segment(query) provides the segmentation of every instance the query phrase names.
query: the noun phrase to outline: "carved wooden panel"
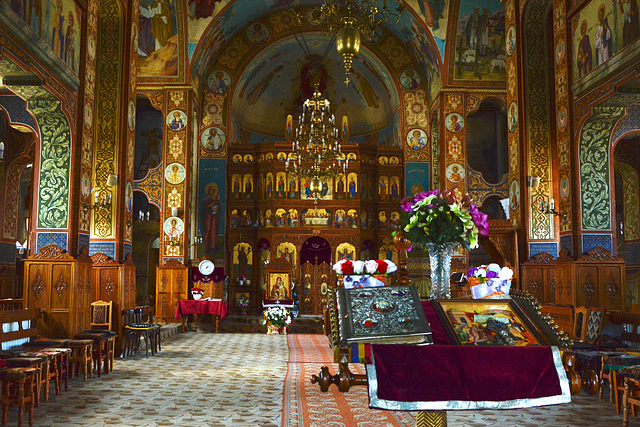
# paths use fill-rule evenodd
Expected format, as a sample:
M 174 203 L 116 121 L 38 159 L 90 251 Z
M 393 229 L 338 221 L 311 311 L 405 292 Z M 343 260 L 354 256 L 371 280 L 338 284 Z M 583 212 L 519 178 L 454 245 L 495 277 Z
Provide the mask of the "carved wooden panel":
M 188 299 L 188 267 L 181 264 L 173 265 L 162 265 L 157 267 L 156 278 L 156 317 L 158 321 L 163 320 L 167 323 L 174 322 L 178 301 Z

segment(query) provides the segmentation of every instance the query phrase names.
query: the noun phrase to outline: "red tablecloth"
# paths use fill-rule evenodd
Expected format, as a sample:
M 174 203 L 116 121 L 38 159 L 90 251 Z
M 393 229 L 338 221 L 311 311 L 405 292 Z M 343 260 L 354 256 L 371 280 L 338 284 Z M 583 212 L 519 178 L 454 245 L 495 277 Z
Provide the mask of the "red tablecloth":
M 206 314 L 219 315 L 222 321 L 229 314 L 227 303 L 223 301 L 181 300 L 178 302 L 175 319 L 179 321 L 182 315 L 197 314 Z

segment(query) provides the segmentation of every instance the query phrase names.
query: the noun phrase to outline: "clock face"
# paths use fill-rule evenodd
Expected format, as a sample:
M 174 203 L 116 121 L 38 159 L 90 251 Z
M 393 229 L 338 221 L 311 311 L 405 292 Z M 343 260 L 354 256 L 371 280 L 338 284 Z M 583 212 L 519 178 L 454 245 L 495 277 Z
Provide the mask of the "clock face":
M 205 275 L 209 275 L 213 273 L 215 267 L 213 262 L 209 260 L 204 260 L 199 263 L 199 267 L 198 267 L 201 274 Z

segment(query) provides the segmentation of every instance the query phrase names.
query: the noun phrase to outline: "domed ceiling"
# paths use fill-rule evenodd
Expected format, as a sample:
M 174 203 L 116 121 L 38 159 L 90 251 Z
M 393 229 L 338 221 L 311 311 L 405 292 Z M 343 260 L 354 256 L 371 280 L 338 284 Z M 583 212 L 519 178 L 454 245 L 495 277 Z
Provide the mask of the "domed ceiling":
M 311 97 L 313 92 L 311 78 L 316 75 L 320 80 L 320 91 L 331 103 L 331 110 L 339 121 L 342 116 L 348 116 L 350 133 L 356 135 L 381 130 L 390 124 L 400 102 L 394 81 L 384 64 L 368 49 L 362 48 L 354 62 L 349 85 L 344 85 L 345 73 L 341 57 L 337 53 L 331 36 L 323 33 L 306 33 L 284 38 L 262 50 L 241 74 L 233 92 L 232 103 L 239 124 L 244 128 L 253 132 L 277 136 L 284 135 L 287 114 L 299 115 L 303 101 Z

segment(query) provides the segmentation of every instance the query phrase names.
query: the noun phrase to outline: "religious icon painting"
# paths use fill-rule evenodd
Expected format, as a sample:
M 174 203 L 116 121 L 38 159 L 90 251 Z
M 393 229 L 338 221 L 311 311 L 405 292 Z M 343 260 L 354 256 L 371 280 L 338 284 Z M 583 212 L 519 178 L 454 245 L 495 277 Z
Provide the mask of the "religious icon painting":
M 169 129 L 176 131 L 180 131 L 186 128 L 187 122 L 187 116 L 183 111 L 179 110 L 172 110 L 167 116 L 166 123 Z
M 356 251 L 355 246 L 347 242 L 345 242 L 338 245 L 336 249 L 336 262 L 340 260 L 356 260 Z
M 562 130 L 566 127 L 567 121 L 567 116 L 566 107 L 563 106 L 559 112 L 558 113 L 558 127 L 561 131 Z
M 515 27 L 511 25 L 507 31 L 506 38 L 506 52 L 508 56 L 510 56 L 514 53 L 515 49 L 516 39 L 516 34 Z
M 510 209 L 514 211 L 518 210 L 519 208 L 520 192 L 519 182 L 516 180 L 512 181 L 512 182 L 510 186 Z
M 246 279 L 251 277 L 253 262 L 253 251 L 251 245 L 245 242 L 242 242 L 235 245 L 233 249 L 233 272 L 237 279 L 240 278 L 243 283 L 246 283 Z
M 290 227 L 294 227 L 294 228 L 298 226 L 298 211 L 295 209 L 289 209 L 288 214 L 288 226 Z
M 406 139 L 406 143 L 408 147 L 414 150 L 420 150 L 427 146 L 427 136 L 425 132 L 421 129 L 413 129 L 408 132 Z
M 319 7 L 315 7 L 308 10 L 306 14 L 306 18 L 309 24 L 315 27 L 322 25 L 326 17 L 323 11 Z
M 287 199 L 287 178 L 285 172 L 277 172 L 276 175 L 276 179 L 274 191 L 275 191 L 275 199 Z
M 277 160 L 280 161 L 286 161 L 287 159 L 287 154 L 283 152 L 279 152 L 277 155 Z
M 270 152 L 266 154 L 265 158 L 267 162 L 273 161 L 274 158 L 273 153 Z
M 458 183 L 462 182 L 465 176 L 465 171 L 461 164 L 453 163 L 448 166 L 446 170 L 446 176 L 449 181 L 454 183 Z
M 445 119 L 445 127 L 451 132 L 458 132 L 462 130 L 464 126 L 464 119 L 460 114 L 456 113 L 450 113 Z
M 274 189 L 274 178 L 272 173 L 267 173 L 265 178 L 264 197 L 265 199 L 269 199 L 273 197 Z
M 266 209 L 264 217 L 265 221 L 265 227 L 270 228 L 268 227 L 273 227 L 273 223 L 272 212 L 270 209 Z
M 298 196 L 298 181 L 295 176 L 294 177 L 291 173 L 288 178 L 287 189 L 288 196 L 290 199 L 297 198 Z
M 86 198 L 90 196 L 91 188 L 91 179 L 89 175 L 89 172 L 85 170 L 81 179 L 81 192 L 82 196 Z
M 347 213 L 347 224 L 346 224 L 348 228 L 357 228 L 358 226 L 358 215 L 356 210 L 354 209 L 349 209 Z
M 282 258 L 290 262 L 294 267 L 296 264 L 296 256 L 297 252 L 296 248 L 294 244 L 290 242 L 285 242 L 279 244 L 276 251 L 277 258 Z
M 172 163 L 166 167 L 165 172 L 165 176 L 166 180 L 172 184 L 176 185 L 182 183 L 186 176 L 186 172 L 185 168 L 182 164 L 176 163 Z
M 378 180 L 378 197 L 379 201 L 384 202 L 388 200 L 389 184 L 389 182 L 388 177 L 384 176 L 380 176 Z
M 347 179 L 347 185 L 346 189 L 348 198 L 351 199 L 356 199 L 357 195 L 357 182 L 358 176 L 357 174 L 352 172 L 348 174 Z
M 348 159 L 346 160 L 352 161 L 356 161 L 356 154 L 354 153 L 348 153 L 346 158 Z
M 568 178 L 563 178 L 560 182 L 560 188 L 559 186 L 560 194 L 561 198 L 565 198 L 569 196 L 569 183 Z
M 243 179 L 242 175 L 238 174 L 233 174 L 231 178 L 232 178 L 232 185 L 231 183 L 232 191 L 232 197 L 236 199 L 240 198 L 243 191 Z
M 244 198 L 247 199 L 252 199 L 253 197 L 253 175 L 251 174 L 245 174 L 243 177 L 243 186 Z
M 270 32 L 268 28 L 264 23 L 258 22 L 254 22 L 249 25 L 246 31 L 246 36 L 248 41 L 254 44 L 260 45 L 264 43 L 270 37 Z
M 235 154 L 232 158 L 233 163 L 237 164 L 241 163 L 242 159 L 242 156 L 239 154 Z
M 127 212 L 132 212 L 133 204 L 133 186 L 131 182 L 128 182 L 126 186 L 125 193 L 125 206 L 127 210 Z
M 226 140 L 226 136 L 224 131 L 218 127 L 214 126 L 208 128 L 203 131 L 201 138 L 201 145 L 205 150 L 214 152 L 220 150 L 224 145 Z
M 517 127 L 518 123 L 518 110 L 517 105 L 515 101 L 510 104 L 508 112 L 508 127 L 511 132 L 515 131 Z
M 290 299 L 290 273 L 270 272 L 268 277 L 269 287 L 268 295 L 268 299 L 275 300 L 279 300 Z
M 566 51 L 566 45 L 564 41 L 561 41 L 557 44 L 556 49 L 556 62 L 560 63 L 564 60 Z
M 136 106 L 134 100 L 130 100 L 128 108 L 128 122 L 129 130 L 132 131 L 134 130 L 135 126 L 136 110 Z
M 399 158 L 396 156 L 391 156 L 389 159 L 389 164 L 392 165 L 398 165 L 399 163 Z
M 243 159 L 244 163 L 251 164 L 253 163 L 253 156 L 249 154 L 248 154 L 243 157 Z
M 396 201 L 400 200 L 399 188 L 400 182 L 399 177 L 397 176 L 392 176 L 389 180 L 389 195 L 390 201 Z
M 388 163 L 388 158 L 385 156 L 380 156 L 378 160 L 380 165 L 387 165 Z
M 368 226 L 368 222 L 367 211 L 365 210 L 361 210 L 360 219 L 360 224 L 361 228 L 367 228 Z
M 414 69 L 410 68 L 402 72 L 400 78 L 400 82 L 403 87 L 408 90 L 413 90 L 419 87 L 421 82 L 421 78 L 418 72 Z
M 211 72 L 207 79 L 207 86 L 213 93 L 218 94 L 222 94 L 226 93 L 229 89 L 231 84 L 231 78 L 228 72 L 219 69 Z
M 258 153 L 256 159 L 257 163 L 263 163 L 265 160 L 265 155 L 262 153 Z
M 276 210 L 275 215 L 275 224 L 273 224 L 277 227 L 285 226 L 286 224 L 287 211 L 282 208 L 280 208 Z
M 175 217 L 168 217 L 163 224 L 163 228 L 165 235 L 171 239 L 176 239 L 180 237 L 184 231 L 184 223 L 181 218 Z
M 398 229 L 400 225 L 400 216 L 399 212 L 395 211 L 391 212 L 391 216 L 389 222 L 389 228 L 392 229 Z
M 369 43 L 374 44 L 376 44 L 380 42 L 384 36 L 384 30 L 380 24 L 376 25 L 372 32 L 365 32 L 362 34 L 362 38 Z
M 385 211 L 380 211 L 378 216 L 379 222 L 379 227 L 377 228 L 383 229 L 387 229 L 389 224 L 387 216 Z
M 411 188 L 411 191 L 412 195 L 415 195 L 424 191 L 424 187 L 422 185 L 418 184 L 414 184 Z

